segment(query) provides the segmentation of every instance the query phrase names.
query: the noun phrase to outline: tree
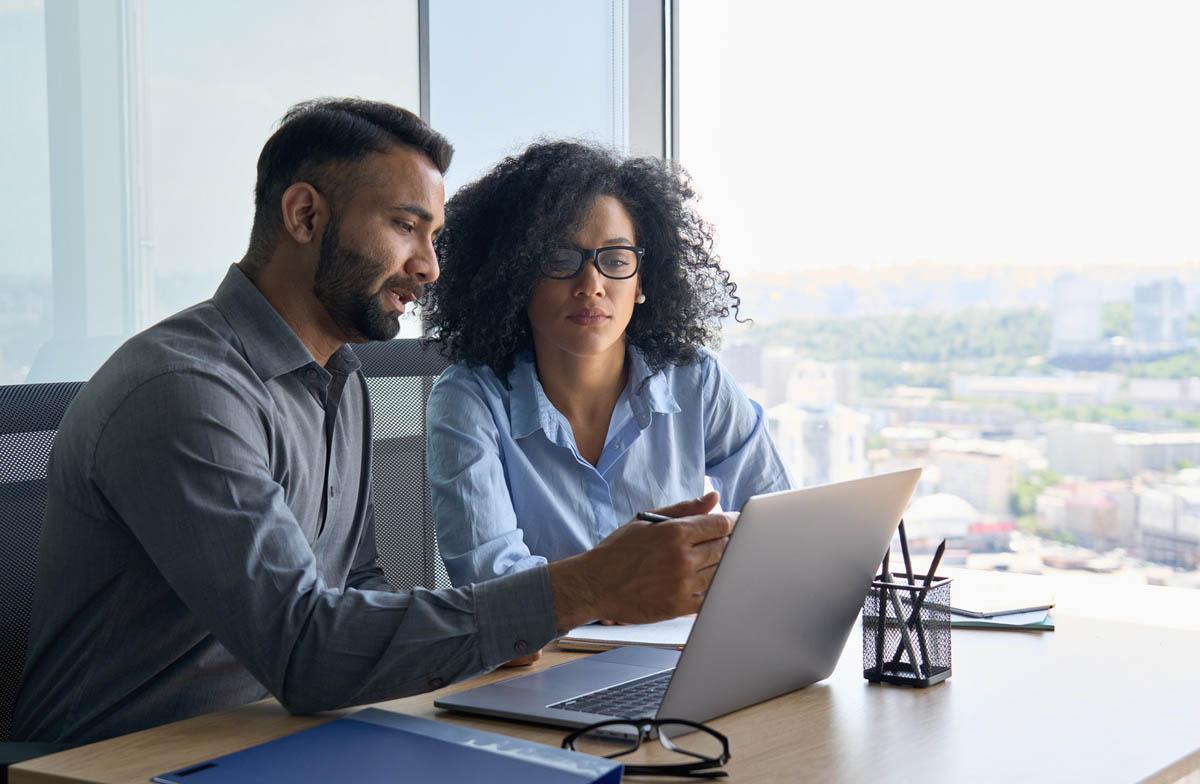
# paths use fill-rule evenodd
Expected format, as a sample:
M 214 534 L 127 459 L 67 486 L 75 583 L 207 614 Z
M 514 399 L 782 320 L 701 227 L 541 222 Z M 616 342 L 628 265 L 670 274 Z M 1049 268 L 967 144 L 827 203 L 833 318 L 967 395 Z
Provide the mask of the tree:
M 1060 476 L 1048 469 L 1042 469 L 1031 473 L 1026 477 L 1018 477 L 1016 488 L 1012 496 L 1011 505 L 1013 513 L 1019 517 L 1035 515 L 1037 497 L 1045 488 L 1059 484 Z

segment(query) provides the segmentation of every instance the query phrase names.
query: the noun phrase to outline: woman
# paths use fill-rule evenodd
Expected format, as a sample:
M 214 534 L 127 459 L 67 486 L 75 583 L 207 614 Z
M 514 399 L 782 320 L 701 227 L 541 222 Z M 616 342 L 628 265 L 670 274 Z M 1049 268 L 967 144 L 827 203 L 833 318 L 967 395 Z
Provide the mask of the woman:
M 598 147 L 560 142 L 535 145 L 459 191 L 446 206 L 447 224 L 437 243 L 443 271 L 423 302 L 428 334 L 454 363 L 435 383 L 427 407 L 428 469 L 441 553 L 455 585 L 476 582 L 583 552 L 641 511 L 703 494 L 705 475 L 722 495 L 725 509 L 737 509 L 750 495 L 789 488 L 789 477 L 768 436 L 762 410 L 745 396 L 712 355 L 700 347 L 714 339 L 719 319 L 738 309 L 735 287 L 712 253 L 712 229 L 690 207 L 695 195 L 686 174 L 669 162 L 652 159 L 622 159 Z

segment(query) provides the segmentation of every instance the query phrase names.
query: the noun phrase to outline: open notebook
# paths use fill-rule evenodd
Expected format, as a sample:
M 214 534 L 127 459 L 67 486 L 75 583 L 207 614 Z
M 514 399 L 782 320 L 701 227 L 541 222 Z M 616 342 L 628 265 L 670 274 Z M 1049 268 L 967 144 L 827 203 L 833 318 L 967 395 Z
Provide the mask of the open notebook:
M 1046 611 L 1055 605 L 1053 585 L 1043 578 L 1028 575 L 1004 574 L 966 570 L 954 570 L 950 604 L 953 613 L 960 616 L 979 618 L 990 618 L 998 616 Z
M 615 647 L 632 645 L 657 647 L 678 650 L 683 648 L 692 630 L 695 616 L 686 616 L 675 619 L 647 624 L 607 626 L 594 623 L 574 628 L 558 640 L 559 647 L 566 650 L 593 651 L 607 650 Z

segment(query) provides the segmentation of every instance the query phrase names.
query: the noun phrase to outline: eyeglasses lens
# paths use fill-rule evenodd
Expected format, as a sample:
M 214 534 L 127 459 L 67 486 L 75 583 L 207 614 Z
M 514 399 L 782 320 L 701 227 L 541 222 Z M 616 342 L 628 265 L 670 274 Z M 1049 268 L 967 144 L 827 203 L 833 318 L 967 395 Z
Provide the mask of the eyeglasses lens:
M 659 727 L 660 741 L 663 745 L 693 757 L 708 759 L 720 759 L 724 752 L 723 742 L 717 737 L 704 730 L 698 730 L 688 725 L 667 723 Z
M 553 278 L 565 278 L 573 276 L 579 268 L 583 256 L 577 251 L 570 249 L 556 249 L 551 251 L 541 260 L 541 267 L 544 274 Z
M 684 724 L 666 723 L 659 728 L 659 742 L 674 753 L 663 756 L 661 749 L 651 750 L 652 759 L 638 760 L 638 764 L 684 764 L 700 759 L 719 760 L 725 751 L 721 740 L 708 732 Z M 577 751 L 601 757 L 614 757 L 633 750 L 638 746 L 638 724 L 612 724 L 586 732 L 578 737 L 574 745 Z M 654 741 L 647 741 L 654 746 Z M 686 759 L 678 755 L 686 755 Z
M 597 257 L 597 261 L 604 274 L 610 277 L 619 279 L 632 276 L 636 272 L 638 259 L 635 252 L 627 249 L 608 249 L 600 252 Z
M 638 726 L 632 724 L 610 725 L 583 733 L 574 741 L 574 746 L 577 751 L 600 757 L 609 757 L 630 751 L 639 745 Z

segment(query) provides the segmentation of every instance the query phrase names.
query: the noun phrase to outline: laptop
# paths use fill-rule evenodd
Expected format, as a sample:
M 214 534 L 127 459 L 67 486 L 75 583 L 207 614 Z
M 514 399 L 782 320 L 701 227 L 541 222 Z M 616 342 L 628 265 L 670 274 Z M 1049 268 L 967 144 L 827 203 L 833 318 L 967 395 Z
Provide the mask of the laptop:
M 871 583 L 920 476 L 920 467 L 848 481 L 756 496 L 746 501 L 683 651 L 638 646 L 618 648 L 550 668 L 441 697 L 433 702 L 438 708 L 565 727 L 578 727 L 613 718 L 670 717 L 702 722 L 820 681 L 832 674 Z

